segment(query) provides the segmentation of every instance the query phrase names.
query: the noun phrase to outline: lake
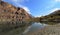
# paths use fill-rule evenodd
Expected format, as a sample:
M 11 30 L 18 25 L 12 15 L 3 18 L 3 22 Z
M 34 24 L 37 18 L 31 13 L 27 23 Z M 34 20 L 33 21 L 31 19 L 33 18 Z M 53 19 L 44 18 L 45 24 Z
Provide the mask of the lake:
M 57 29 L 60 29 L 59 23 L 55 22 L 22 22 L 20 23 L 16 23 L 18 24 L 14 23 L 13 24 L 11 23 L 12 24 L 5 23 L 7 24 L 3 23 L 3 25 L 1 22 L 0 27 L 0 34 L 3 35 L 45 35 L 45 33 L 47 32 L 45 31 L 50 32 L 50 30 L 54 30 L 52 29 L 56 27 Z M 55 29 L 54 33 L 56 31 Z M 47 35 L 48 35 L 48 33 L 46 34 Z M 58 25 L 57 26 L 57 24 L 58 24 Z M 59 31 L 60 30 L 58 30 L 58 31 Z M 53 31 L 51 31 L 51 32 L 52 32 Z M 52 35 L 53 35 L 53 34 L 52 33 Z

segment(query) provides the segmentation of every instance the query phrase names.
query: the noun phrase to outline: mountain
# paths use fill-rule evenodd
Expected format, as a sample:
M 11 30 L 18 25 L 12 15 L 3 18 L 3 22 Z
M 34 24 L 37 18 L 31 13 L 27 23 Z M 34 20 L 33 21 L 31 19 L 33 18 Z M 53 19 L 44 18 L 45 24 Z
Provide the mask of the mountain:
M 60 21 L 60 10 L 57 10 L 52 13 L 48 15 L 41 17 L 40 18 L 41 21 Z
M 24 21 L 31 18 L 33 17 L 22 8 L 20 7 L 16 7 L 6 2 L 0 0 L 0 21 Z
M 52 13 L 49 15 L 55 15 L 56 16 L 60 15 L 60 10 L 57 10 Z

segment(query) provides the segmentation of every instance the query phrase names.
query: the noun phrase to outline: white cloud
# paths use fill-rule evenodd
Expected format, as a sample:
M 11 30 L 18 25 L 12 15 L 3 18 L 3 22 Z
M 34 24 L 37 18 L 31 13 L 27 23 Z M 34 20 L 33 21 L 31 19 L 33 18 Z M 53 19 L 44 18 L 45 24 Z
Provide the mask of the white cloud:
M 21 7 L 25 10 L 26 10 L 26 13 L 27 11 L 30 15 L 31 13 L 28 7 Z
M 23 8 L 27 13 L 31 14 L 31 13 L 29 9 L 27 6 L 20 5 L 19 3 L 15 3 L 16 5 L 15 6 Z
M 7 1 L 11 2 L 14 6 L 24 8 L 22 9 L 26 10 L 27 13 L 31 14 L 31 13 L 28 7 L 27 6 L 21 5 L 21 3 L 28 2 L 30 1 L 28 0 L 10 0 L 6 1 L 8 0 L 2 0 L 5 1 L 9 2 Z
M 44 15 L 42 15 L 35 15 L 35 17 L 40 17 Z
M 57 10 L 60 10 L 60 8 L 55 8 L 51 10 L 50 9 L 50 13 L 51 13 Z
M 30 0 L 10 0 L 14 2 L 21 3 L 28 2 Z
M 60 0 L 55 0 L 53 1 L 60 2 Z
M 30 0 L 10 0 L 13 1 L 13 2 L 15 6 L 23 8 L 25 10 L 26 10 L 27 13 L 31 14 L 31 13 L 28 7 L 25 6 L 20 4 L 21 3 L 28 2 Z
M 17 2 L 19 0 L 11 0 Z

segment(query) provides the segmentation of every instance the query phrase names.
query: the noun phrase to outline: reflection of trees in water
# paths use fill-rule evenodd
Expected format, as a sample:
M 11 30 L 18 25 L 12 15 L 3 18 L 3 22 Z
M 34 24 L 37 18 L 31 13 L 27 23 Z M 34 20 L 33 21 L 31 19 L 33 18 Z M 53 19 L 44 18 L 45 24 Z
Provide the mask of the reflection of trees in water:
M 1 22 L 0 25 L 0 34 L 7 33 L 7 35 L 9 31 L 13 31 L 11 32 L 15 31 L 15 33 L 19 33 L 17 32 L 21 33 L 29 26 L 33 23 L 31 22 L 25 22 L 21 21 L 23 22 Z
M 47 21 L 41 21 L 40 23 L 44 24 L 53 25 L 60 23 L 59 21 L 49 21 L 51 22 Z

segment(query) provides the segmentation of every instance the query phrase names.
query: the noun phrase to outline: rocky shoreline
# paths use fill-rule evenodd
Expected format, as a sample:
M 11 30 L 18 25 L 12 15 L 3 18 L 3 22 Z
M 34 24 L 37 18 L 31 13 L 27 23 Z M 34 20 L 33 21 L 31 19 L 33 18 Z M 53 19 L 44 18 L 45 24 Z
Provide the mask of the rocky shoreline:
M 55 24 L 57 25 L 48 25 L 46 26 L 42 29 L 37 30 L 37 31 L 26 34 L 27 35 L 60 35 L 60 24 Z M 25 35 L 25 34 L 24 33 L 24 35 Z

